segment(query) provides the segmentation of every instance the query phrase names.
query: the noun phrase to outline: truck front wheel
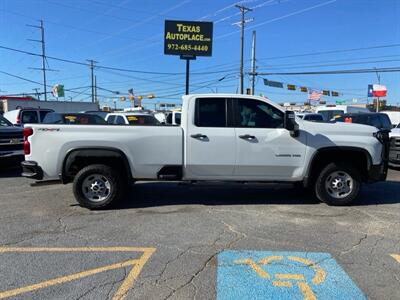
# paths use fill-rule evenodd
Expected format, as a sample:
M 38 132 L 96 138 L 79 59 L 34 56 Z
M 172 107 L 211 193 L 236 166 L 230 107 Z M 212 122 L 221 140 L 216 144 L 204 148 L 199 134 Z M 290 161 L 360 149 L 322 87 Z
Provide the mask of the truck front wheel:
M 74 196 L 81 206 L 91 209 L 97 209 L 111 207 L 121 198 L 123 188 L 123 184 L 119 174 L 107 165 L 96 164 L 94 165 L 90 165 L 80 170 L 74 178 L 73 187 Z
M 359 173 L 355 167 L 345 165 L 338 163 L 331 163 L 323 168 L 316 181 L 315 186 L 315 192 L 318 199 L 330 205 L 338 206 L 343 205 L 347 205 L 354 201 L 354 200 L 359 194 L 361 183 L 361 178 Z

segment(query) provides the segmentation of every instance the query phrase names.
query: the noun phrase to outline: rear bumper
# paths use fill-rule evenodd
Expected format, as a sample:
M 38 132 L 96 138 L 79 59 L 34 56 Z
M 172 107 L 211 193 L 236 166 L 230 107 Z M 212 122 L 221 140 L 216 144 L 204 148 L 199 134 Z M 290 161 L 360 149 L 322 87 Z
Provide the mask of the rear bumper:
M 38 166 L 37 162 L 33 161 L 24 161 L 21 163 L 22 169 L 22 176 L 25 177 L 38 180 L 42 180 L 43 178 L 43 172 L 40 166 Z

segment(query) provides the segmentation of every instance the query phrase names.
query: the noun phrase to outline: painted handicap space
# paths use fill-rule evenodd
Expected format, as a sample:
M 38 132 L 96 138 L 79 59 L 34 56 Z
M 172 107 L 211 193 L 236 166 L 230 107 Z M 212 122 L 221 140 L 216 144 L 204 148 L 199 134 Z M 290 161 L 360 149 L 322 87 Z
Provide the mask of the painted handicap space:
M 218 258 L 217 283 L 217 300 L 234 299 L 305 299 L 309 300 L 320 299 L 352 299 L 356 300 L 367 299 L 362 292 L 332 257 L 329 253 L 291 252 L 251 251 L 233 251 L 229 250 L 219 253 Z

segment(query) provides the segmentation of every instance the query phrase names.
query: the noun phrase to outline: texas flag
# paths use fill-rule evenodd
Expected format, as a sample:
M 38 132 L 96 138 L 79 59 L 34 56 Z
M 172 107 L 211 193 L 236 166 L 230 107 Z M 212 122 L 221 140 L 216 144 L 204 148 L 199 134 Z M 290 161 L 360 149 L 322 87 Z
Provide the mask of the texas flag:
M 373 84 L 372 91 L 373 96 L 376 97 L 385 97 L 387 94 L 387 90 L 386 86 L 377 84 Z

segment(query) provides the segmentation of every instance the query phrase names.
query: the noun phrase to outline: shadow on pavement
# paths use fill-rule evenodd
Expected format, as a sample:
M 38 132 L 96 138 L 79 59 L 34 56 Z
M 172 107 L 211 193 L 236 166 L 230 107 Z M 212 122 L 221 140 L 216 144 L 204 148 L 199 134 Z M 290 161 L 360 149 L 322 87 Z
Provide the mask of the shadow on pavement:
M 148 183 L 139 183 L 129 190 L 130 196 L 127 195 L 115 209 L 141 208 L 174 205 L 187 204 L 214 205 L 236 205 L 253 204 L 258 205 L 278 204 L 301 205 L 318 204 L 319 202 L 310 192 L 293 188 L 292 185 L 277 185 L 225 184 L 197 184 L 173 183 L 152 182 Z M 363 187 L 360 195 L 352 206 L 380 205 L 400 203 L 400 182 L 392 181 L 388 181 Z
M 0 178 L 20 177 L 22 172 L 21 167 L 20 165 L 23 160 L 23 157 L 18 157 L 16 158 L 0 158 Z

